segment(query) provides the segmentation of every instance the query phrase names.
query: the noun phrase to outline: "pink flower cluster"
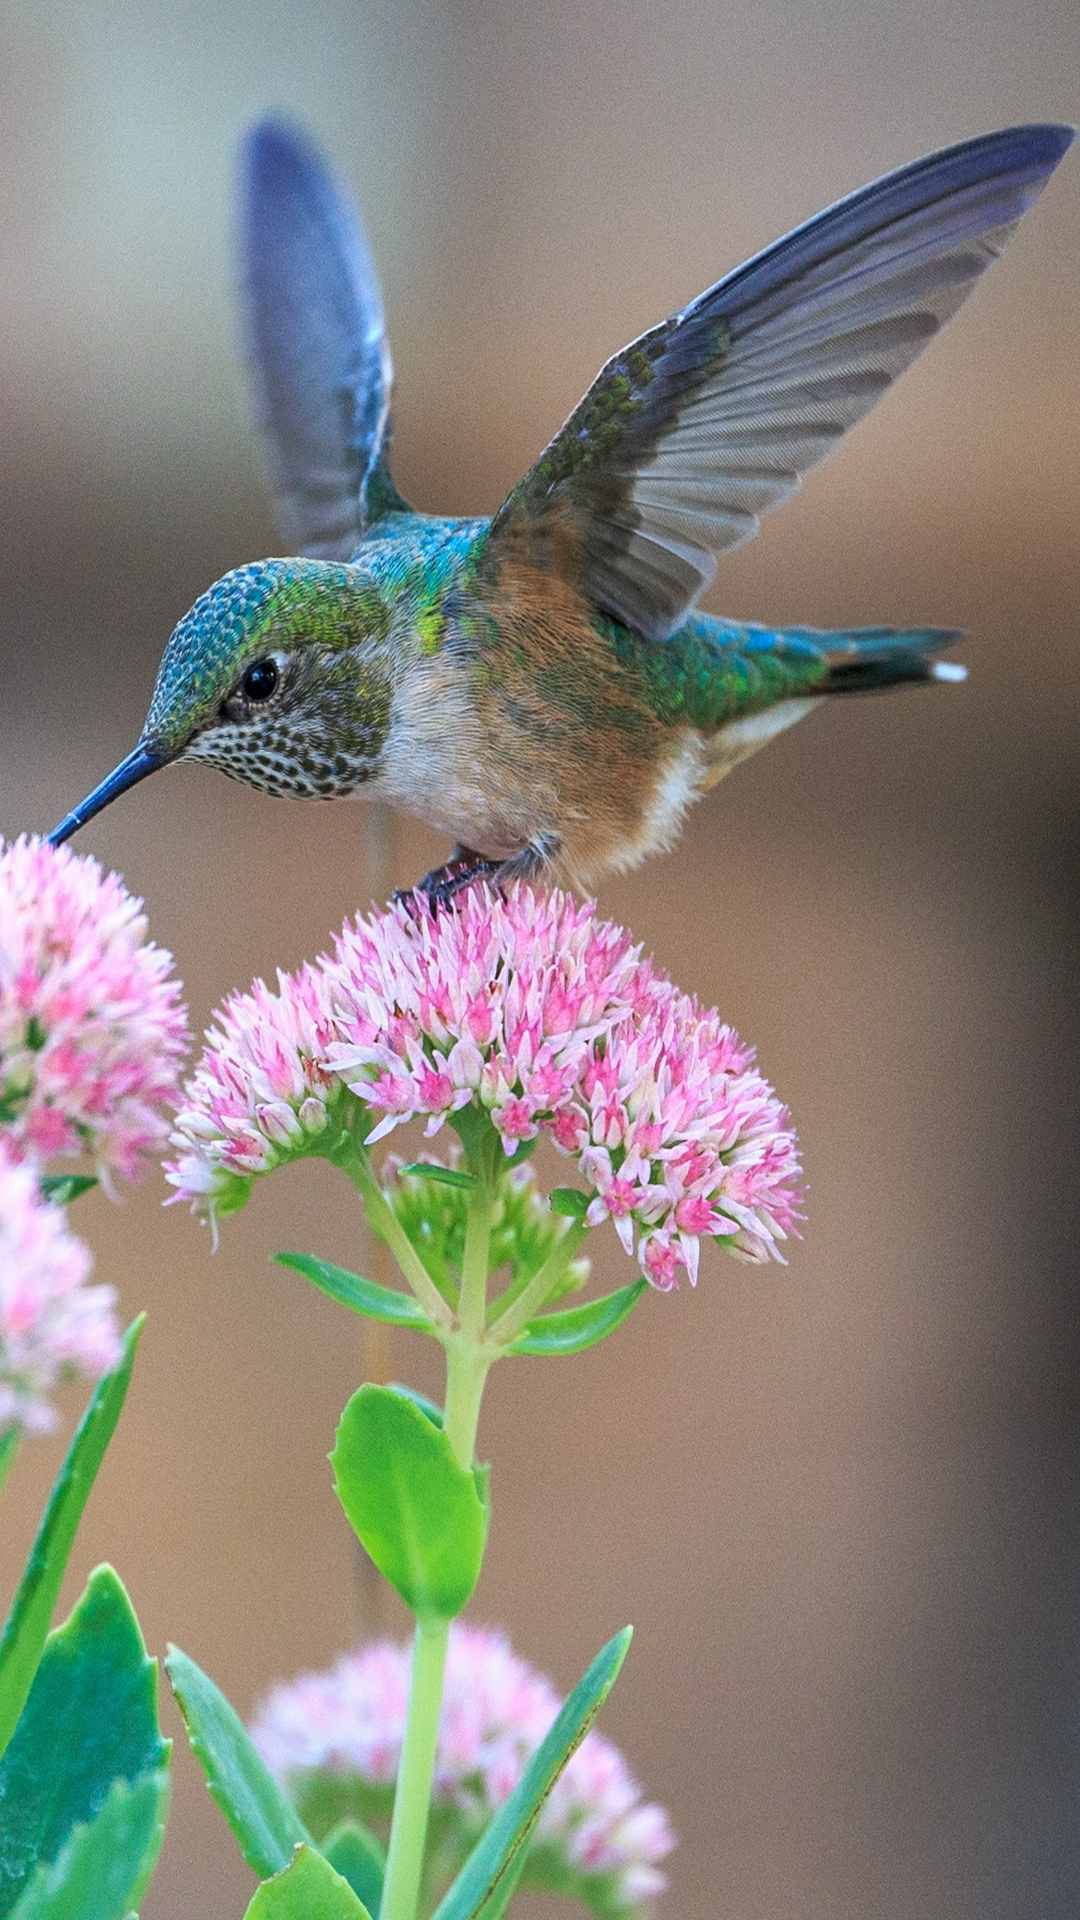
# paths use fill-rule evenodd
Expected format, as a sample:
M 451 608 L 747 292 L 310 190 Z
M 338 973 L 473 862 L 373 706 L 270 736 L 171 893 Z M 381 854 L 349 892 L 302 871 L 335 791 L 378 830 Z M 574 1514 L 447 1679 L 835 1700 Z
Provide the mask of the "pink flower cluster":
M 436 1767 L 435 1804 L 457 1810 L 466 1846 L 518 1784 L 526 1764 L 559 1710 L 560 1699 L 549 1681 L 514 1654 L 503 1634 L 458 1622 L 451 1629 Z M 306 1674 L 272 1691 L 260 1706 L 251 1733 L 270 1770 L 301 1794 L 304 1776 L 321 1773 L 354 1778 L 367 1788 L 392 1787 L 399 1763 L 408 1696 L 410 1648 L 382 1641 L 343 1658 L 328 1672 Z M 676 1842 L 661 1807 L 645 1802 L 619 1751 L 601 1735 L 590 1732 L 568 1764 L 544 1810 L 532 1845 L 538 1854 L 550 1848 L 562 1874 L 568 1873 L 604 1912 L 631 1914 L 666 1884 L 659 1867 Z
M 162 1145 L 169 1130 L 163 1109 L 176 1095 L 188 1036 L 185 1016 L 168 954 L 147 942 L 141 903 L 92 860 L 26 837 L 0 847 L 0 1430 L 15 1423 L 37 1429 L 53 1424 L 48 1391 L 71 1371 L 95 1378 L 114 1364 L 120 1350 L 112 1287 L 84 1285 L 91 1266 L 89 1251 L 69 1231 L 62 1209 L 43 1200 L 39 1180 L 49 1161 L 87 1155 L 101 1179 L 134 1177 Z
M 608 1040 L 616 1023 L 633 1002 L 641 961 L 627 934 L 563 893 L 540 894 L 520 886 L 507 898 L 473 887 L 451 911 L 416 919 L 403 904 L 349 924 L 339 939 L 332 971 L 340 1032 L 329 1061 L 379 1117 L 370 1139 L 376 1140 L 413 1116 L 426 1116 L 431 1135 L 454 1110 L 477 1098 L 489 1113 L 509 1155 L 569 1105 L 591 1052 Z
M 210 1214 L 241 1203 L 245 1180 L 303 1146 L 324 1122 L 332 1087 L 344 1083 L 374 1118 L 373 1142 L 411 1119 L 424 1118 L 429 1135 L 469 1102 L 487 1111 L 507 1154 L 543 1134 L 576 1160 L 586 1184 L 590 1225 L 608 1217 L 655 1287 L 667 1290 L 685 1273 L 696 1280 L 701 1237 L 712 1237 L 752 1261 L 780 1257 L 779 1245 L 799 1215 L 799 1161 L 788 1115 L 731 1029 L 680 991 L 641 956 L 626 933 L 564 894 L 517 888 L 505 898 L 474 887 L 449 911 L 417 917 L 402 903 L 347 925 L 328 959 L 228 1003 L 213 1031 L 173 1137 L 180 1152 L 168 1175 L 180 1192 Z
M 116 1362 L 120 1345 L 114 1311 L 115 1291 L 110 1286 L 85 1286 L 92 1262 L 87 1248 L 69 1233 L 63 1211 L 43 1199 L 32 1166 L 14 1161 L 7 1149 L 0 1145 L 0 1432 L 15 1424 L 31 1430 L 49 1429 L 56 1421 L 47 1396 L 64 1375 L 78 1372 L 95 1379 Z
M 176 1095 L 188 1034 L 170 955 L 147 941 L 142 903 L 129 894 L 117 875 L 103 873 L 97 862 L 25 836 L 0 850 L 0 1125 L 19 1153 L 40 1163 L 88 1153 L 100 1175 L 133 1178 L 163 1145 L 169 1131 L 162 1110 Z
M 319 1142 L 342 1095 L 341 1083 L 325 1067 L 326 1056 L 336 1035 L 325 965 L 303 967 L 294 974 L 279 973 L 276 994 L 258 979 L 249 991 L 235 993 L 225 1002 L 207 1036 L 204 1051 L 187 1086 L 171 1139 L 180 1152 L 166 1167 L 166 1177 L 178 1191 L 174 1197 L 188 1199 L 212 1215 L 229 1212 L 245 1200 L 248 1181 Z

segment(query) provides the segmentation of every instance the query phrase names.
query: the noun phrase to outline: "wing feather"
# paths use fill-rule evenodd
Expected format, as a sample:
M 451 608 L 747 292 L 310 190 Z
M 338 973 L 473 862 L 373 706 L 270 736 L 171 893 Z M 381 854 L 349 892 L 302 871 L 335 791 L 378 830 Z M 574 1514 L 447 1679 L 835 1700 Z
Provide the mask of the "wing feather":
M 352 556 L 372 515 L 378 483 L 385 475 L 392 369 L 378 280 L 360 225 L 317 150 L 304 133 L 284 120 L 269 117 L 253 126 L 243 145 L 240 158 L 240 243 L 243 285 L 243 316 L 260 424 L 267 437 L 280 526 L 290 550 L 332 560 Z
M 753 536 L 761 513 L 785 499 L 913 360 L 960 305 L 1039 193 L 1073 138 L 1067 126 L 1014 127 L 931 155 L 860 190 L 765 250 L 610 360 L 563 428 L 498 512 L 489 537 L 493 556 L 506 541 L 522 544 L 536 564 L 575 568 L 576 583 L 594 603 L 652 638 L 663 639 L 678 626 L 715 571 L 716 556 Z M 563 537 L 548 537 L 556 521 Z

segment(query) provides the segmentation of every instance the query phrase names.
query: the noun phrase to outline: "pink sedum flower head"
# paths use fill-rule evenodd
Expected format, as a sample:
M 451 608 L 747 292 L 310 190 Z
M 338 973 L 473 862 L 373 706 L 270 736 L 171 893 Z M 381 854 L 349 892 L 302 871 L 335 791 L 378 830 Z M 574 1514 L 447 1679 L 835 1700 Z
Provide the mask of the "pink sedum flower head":
M 7 1147 L 0 1147 L 0 1433 L 14 1424 L 29 1430 L 46 1430 L 56 1423 L 49 1396 L 60 1380 L 75 1373 L 94 1380 L 116 1363 L 121 1346 L 114 1309 L 115 1289 L 85 1284 L 92 1264 L 88 1249 L 69 1232 L 63 1210 L 42 1199 L 33 1167 L 16 1161 Z
M 259 1708 L 251 1733 L 265 1762 L 307 1808 L 326 1778 L 356 1789 L 357 1806 L 370 1815 L 388 1805 L 400 1757 L 407 1705 L 410 1649 L 407 1645 L 381 1641 L 345 1657 L 327 1672 L 307 1674 L 270 1692 Z M 510 1795 L 562 1704 L 551 1682 L 514 1654 L 503 1634 L 457 1621 L 451 1629 L 436 1767 L 434 1806 L 445 1810 L 462 1858 L 499 1805 Z M 600 1734 L 590 1733 L 572 1758 L 546 1805 L 532 1844 L 525 1884 L 548 1884 L 579 1895 L 600 1915 L 627 1916 L 639 1913 L 666 1884 L 661 1865 L 676 1843 L 664 1810 L 645 1801 L 620 1752 Z
M 276 993 L 256 979 L 250 991 L 229 997 L 206 1036 L 205 1050 L 185 1090 L 185 1103 L 177 1116 L 172 1141 L 178 1152 L 165 1171 L 178 1199 L 187 1199 L 211 1218 L 234 1211 L 245 1203 L 252 1179 L 303 1152 L 318 1151 L 331 1139 L 331 1121 L 342 1102 L 342 1083 L 325 1069 L 325 1058 L 336 1033 L 325 966 L 306 966 L 294 974 L 279 973 Z
M 630 1004 L 638 955 L 625 931 L 596 917 L 593 909 L 559 893 L 539 894 L 521 886 L 506 898 L 474 886 L 451 911 L 414 917 L 403 903 L 349 925 L 339 939 L 333 967 L 341 1040 L 331 1051 L 330 1063 L 377 1114 L 372 1141 L 413 1117 L 425 1117 L 431 1135 L 453 1111 L 475 1100 L 488 1112 L 508 1155 L 536 1136 L 572 1095 L 595 1044 L 603 1041 Z
M 102 1177 L 134 1178 L 160 1150 L 169 1132 L 163 1110 L 174 1101 L 189 1035 L 170 955 L 146 940 L 147 925 L 141 902 L 129 894 L 117 875 L 104 873 L 96 861 L 26 836 L 0 849 L 0 1127 L 19 1154 L 38 1163 L 88 1154 Z
M 431 1134 L 458 1108 L 474 1100 L 488 1112 L 507 1154 L 543 1134 L 576 1160 L 589 1188 L 589 1224 L 609 1218 L 654 1285 L 666 1290 L 684 1273 L 696 1281 L 701 1237 L 719 1237 L 735 1252 L 757 1261 L 779 1256 L 779 1244 L 797 1219 L 799 1161 L 788 1114 L 753 1064 L 753 1054 L 713 1012 L 706 1012 L 643 959 L 624 930 L 598 918 L 593 905 L 520 887 L 504 898 L 474 887 L 452 912 L 414 919 L 404 905 L 353 923 L 340 938 L 332 968 L 340 1043 L 330 1049 L 330 1064 L 377 1114 L 372 1140 L 419 1116 Z
M 544 1136 L 577 1163 L 589 1225 L 609 1220 L 652 1284 L 663 1291 L 697 1276 L 700 1240 L 708 1236 L 751 1261 L 781 1257 L 780 1244 L 799 1216 L 799 1161 L 788 1115 L 732 1030 L 681 992 L 645 959 L 624 930 L 597 917 L 594 905 L 520 886 L 504 897 L 473 887 L 450 910 L 416 915 L 403 902 L 348 924 L 327 960 L 227 1004 L 193 1082 L 174 1139 L 181 1152 L 168 1174 L 181 1194 L 209 1213 L 242 1203 L 250 1177 L 309 1145 L 308 1128 L 325 1126 L 338 1085 L 362 1108 L 368 1145 L 417 1119 L 431 1136 L 467 1106 L 487 1114 L 507 1157 Z

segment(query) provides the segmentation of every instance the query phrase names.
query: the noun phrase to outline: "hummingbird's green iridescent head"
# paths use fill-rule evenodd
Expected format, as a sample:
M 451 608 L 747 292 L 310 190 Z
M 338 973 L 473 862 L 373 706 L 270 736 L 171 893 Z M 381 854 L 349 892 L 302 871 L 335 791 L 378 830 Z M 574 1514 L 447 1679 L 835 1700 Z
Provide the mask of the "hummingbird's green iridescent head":
M 368 574 L 350 565 L 300 558 L 266 560 L 233 570 L 212 585 L 178 624 L 165 647 L 144 728 L 136 749 L 52 832 L 51 842 L 58 845 L 121 792 L 157 768 L 179 759 L 203 759 L 233 777 L 274 795 L 335 797 L 353 792 L 377 771 L 390 720 L 389 608 Z

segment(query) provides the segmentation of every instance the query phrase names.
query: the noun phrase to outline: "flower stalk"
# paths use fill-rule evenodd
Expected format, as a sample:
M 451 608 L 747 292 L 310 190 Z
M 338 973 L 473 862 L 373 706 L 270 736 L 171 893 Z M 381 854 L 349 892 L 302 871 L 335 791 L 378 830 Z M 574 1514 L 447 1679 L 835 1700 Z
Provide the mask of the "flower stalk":
M 410 1289 L 436 1327 L 448 1331 L 454 1322 L 451 1312 L 389 1204 L 373 1169 L 367 1149 L 350 1138 L 347 1149 L 339 1160 L 361 1194 L 371 1228 L 391 1250 Z
M 487 1166 L 473 1168 L 477 1183 L 468 1194 L 466 1206 L 466 1233 L 459 1304 L 460 1340 L 466 1348 L 483 1343 L 485 1329 L 488 1263 L 491 1232 L 492 1195 L 490 1154 L 485 1154 Z
M 419 1618 L 415 1629 L 409 1688 L 409 1704 L 396 1787 L 381 1911 L 382 1920 L 415 1920 L 423 1874 L 451 1620 Z M 494 1187 L 495 1136 L 482 1133 L 467 1145 L 468 1166 L 475 1182 L 468 1192 L 465 1242 L 456 1326 L 444 1338 L 447 1360 L 444 1430 L 461 1468 L 472 1469 L 481 1402 L 488 1371 L 495 1355 L 485 1330 Z M 411 1268 L 419 1260 L 368 1167 L 356 1180 L 366 1199 L 369 1183 L 375 1187 L 381 1212 L 371 1222 L 381 1232 L 383 1209 L 396 1230 L 385 1235 L 396 1254 L 400 1238 L 411 1255 L 410 1267 L 401 1269 L 416 1291 Z M 438 1302 L 440 1326 L 449 1318 L 447 1307 L 424 1271 L 428 1287 Z M 357 1164 L 367 1163 L 361 1148 Z
M 504 1312 L 493 1317 L 493 1337 L 496 1351 L 504 1351 L 548 1301 L 563 1279 L 577 1254 L 589 1230 L 583 1221 L 570 1224 L 538 1271 Z
M 415 1631 L 410 1679 L 409 1704 L 394 1801 L 387 1866 L 380 1912 L 383 1920 L 414 1920 L 423 1878 L 426 1843 L 449 1634 L 449 1621 L 418 1621 Z

